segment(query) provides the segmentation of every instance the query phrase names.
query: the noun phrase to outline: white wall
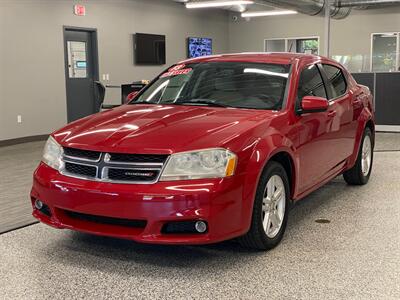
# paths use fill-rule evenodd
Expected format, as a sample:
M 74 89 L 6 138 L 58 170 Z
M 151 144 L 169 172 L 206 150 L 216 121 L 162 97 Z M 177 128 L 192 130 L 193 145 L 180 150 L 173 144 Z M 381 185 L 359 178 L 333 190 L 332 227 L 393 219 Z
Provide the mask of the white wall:
M 66 100 L 64 66 L 63 25 L 96 28 L 98 32 L 99 60 L 100 73 L 110 73 L 110 84 L 127 83 L 145 78 L 149 80 L 167 66 L 137 67 L 133 63 L 133 53 L 132 34 L 140 32 L 166 34 L 167 39 L 167 65 L 171 64 L 186 57 L 186 37 L 191 36 L 204 36 L 213 38 L 214 53 L 228 52 L 228 13 L 222 10 L 202 11 L 188 11 L 181 5 L 168 0 L 92 0 L 82 1 L 60 0 L 0 0 L 0 140 L 36 135 L 46 134 L 66 124 Z M 73 16 L 73 7 L 75 3 L 84 4 L 88 14 L 84 17 Z M 17 124 L 17 114 L 22 115 L 22 124 Z

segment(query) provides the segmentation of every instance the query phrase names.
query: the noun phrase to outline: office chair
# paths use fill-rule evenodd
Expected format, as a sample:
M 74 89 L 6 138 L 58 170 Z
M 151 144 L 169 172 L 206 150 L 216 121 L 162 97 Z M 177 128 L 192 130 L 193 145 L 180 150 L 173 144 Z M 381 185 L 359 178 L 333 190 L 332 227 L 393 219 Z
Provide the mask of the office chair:
M 95 93 L 95 104 L 96 112 L 98 112 L 102 109 L 105 96 L 106 90 L 105 86 L 99 81 L 94 81 Z

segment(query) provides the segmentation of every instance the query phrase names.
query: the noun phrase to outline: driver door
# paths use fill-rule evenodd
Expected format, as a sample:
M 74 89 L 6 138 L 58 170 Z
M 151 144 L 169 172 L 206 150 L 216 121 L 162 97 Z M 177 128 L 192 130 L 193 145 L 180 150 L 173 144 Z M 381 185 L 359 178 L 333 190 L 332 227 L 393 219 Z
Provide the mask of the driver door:
M 299 193 L 305 192 L 323 180 L 324 176 L 332 166 L 329 165 L 331 160 L 329 156 L 331 155 L 328 131 L 329 123 L 328 113 L 325 110 L 324 112 L 304 113 L 302 114 L 296 113 L 297 132 L 299 133 L 298 144 L 297 148 L 299 156 Z M 313 64 L 304 67 L 300 74 L 295 108 L 297 112 L 301 107 L 301 101 L 304 96 L 317 96 L 327 99 L 327 94 L 323 79 L 320 71 L 318 65 Z

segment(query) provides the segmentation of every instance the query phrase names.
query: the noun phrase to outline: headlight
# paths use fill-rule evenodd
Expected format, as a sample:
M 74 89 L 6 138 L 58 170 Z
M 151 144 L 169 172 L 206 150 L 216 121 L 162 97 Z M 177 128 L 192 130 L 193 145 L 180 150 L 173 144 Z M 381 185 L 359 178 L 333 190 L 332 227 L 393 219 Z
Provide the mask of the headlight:
M 237 161 L 237 156 L 228 150 L 224 149 L 205 149 L 207 150 L 179 153 L 171 155 L 161 176 L 160 181 L 185 180 L 190 179 L 213 178 L 220 178 L 234 175 Z
M 60 171 L 63 168 L 64 164 L 62 160 L 63 150 L 63 148 L 50 136 L 47 141 L 44 148 L 43 154 L 42 161 L 50 167 Z

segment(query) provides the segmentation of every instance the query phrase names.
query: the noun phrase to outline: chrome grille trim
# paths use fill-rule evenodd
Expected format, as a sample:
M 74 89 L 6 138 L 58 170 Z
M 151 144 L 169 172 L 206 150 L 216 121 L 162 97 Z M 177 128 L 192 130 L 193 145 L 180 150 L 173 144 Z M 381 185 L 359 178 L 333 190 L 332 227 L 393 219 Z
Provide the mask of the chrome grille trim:
M 161 167 L 165 164 L 163 163 L 156 163 L 138 162 L 128 162 L 114 161 L 110 159 L 110 155 L 109 153 L 105 153 L 104 158 L 104 162 L 111 165 L 122 165 L 136 167 L 144 167 L 144 168 L 148 167 L 163 168 Z
M 122 162 L 110 161 L 110 157 L 109 153 L 101 152 L 98 160 L 96 161 L 80 157 L 75 157 L 64 154 L 62 160 L 64 162 L 64 166 L 59 173 L 66 176 L 85 180 L 110 183 L 131 184 L 153 184 L 159 181 L 159 179 L 169 159 L 169 155 L 166 155 L 165 163 L 139 162 Z M 123 180 L 111 179 L 107 176 L 110 169 L 114 169 L 132 171 L 141 171 L 139 172 L 151 171 L 158 172 L 157 176 L 151 180 Z M 92 167 L 96 167 L 96 177 L 87 176 L 79 174 L 72 173 L 66 170 L 65 163 Z
M 61 174 L 67 176 L 77 178 L 79 179 L 92 180 L 96 178 L 94 177 L 87 176 L 75 174 L 70 172 L 66 170 L 65 165 L 65 163 L 68 163 L 80 165 L 92 167 L 95 167 L 96 169 L 96 174 L 98 174 L 99 173 L 98 166 L 91 164 L 84 163 L 80 162 L 79 163 L 75 161 L 68 158 L 69 159 L 65 159 L 64 157 L 63 161 L 64 163 L 62 168 L 60 171 Z
M 80 157 L 75 157 L 67 155 L 64 154 L 63 157 L 68 159 L 81 161 L 84 162 L 100 162 L 101 158 L 101 156 L 96 160 L 89 159 Z
M 69 158 L 74 160 L 78 160 L 86 162 L 99 162 L 101 160 L 102 154 L 101 152 L 98 152 L 99 155 L 97 159 L 92 159 L 83 157 L 75 156 L 70 155 L 66 154 L 65 153 L 67 149 L 78 151 L 81 151 L 86 152 L 84 151 L 91 152 L 96 152 L 98 151 L 93 151 L 81 150 L 73 148 L 69 148 L 65 149 L 64 147 L 64 152 L 63 156 L 66 158 Z

